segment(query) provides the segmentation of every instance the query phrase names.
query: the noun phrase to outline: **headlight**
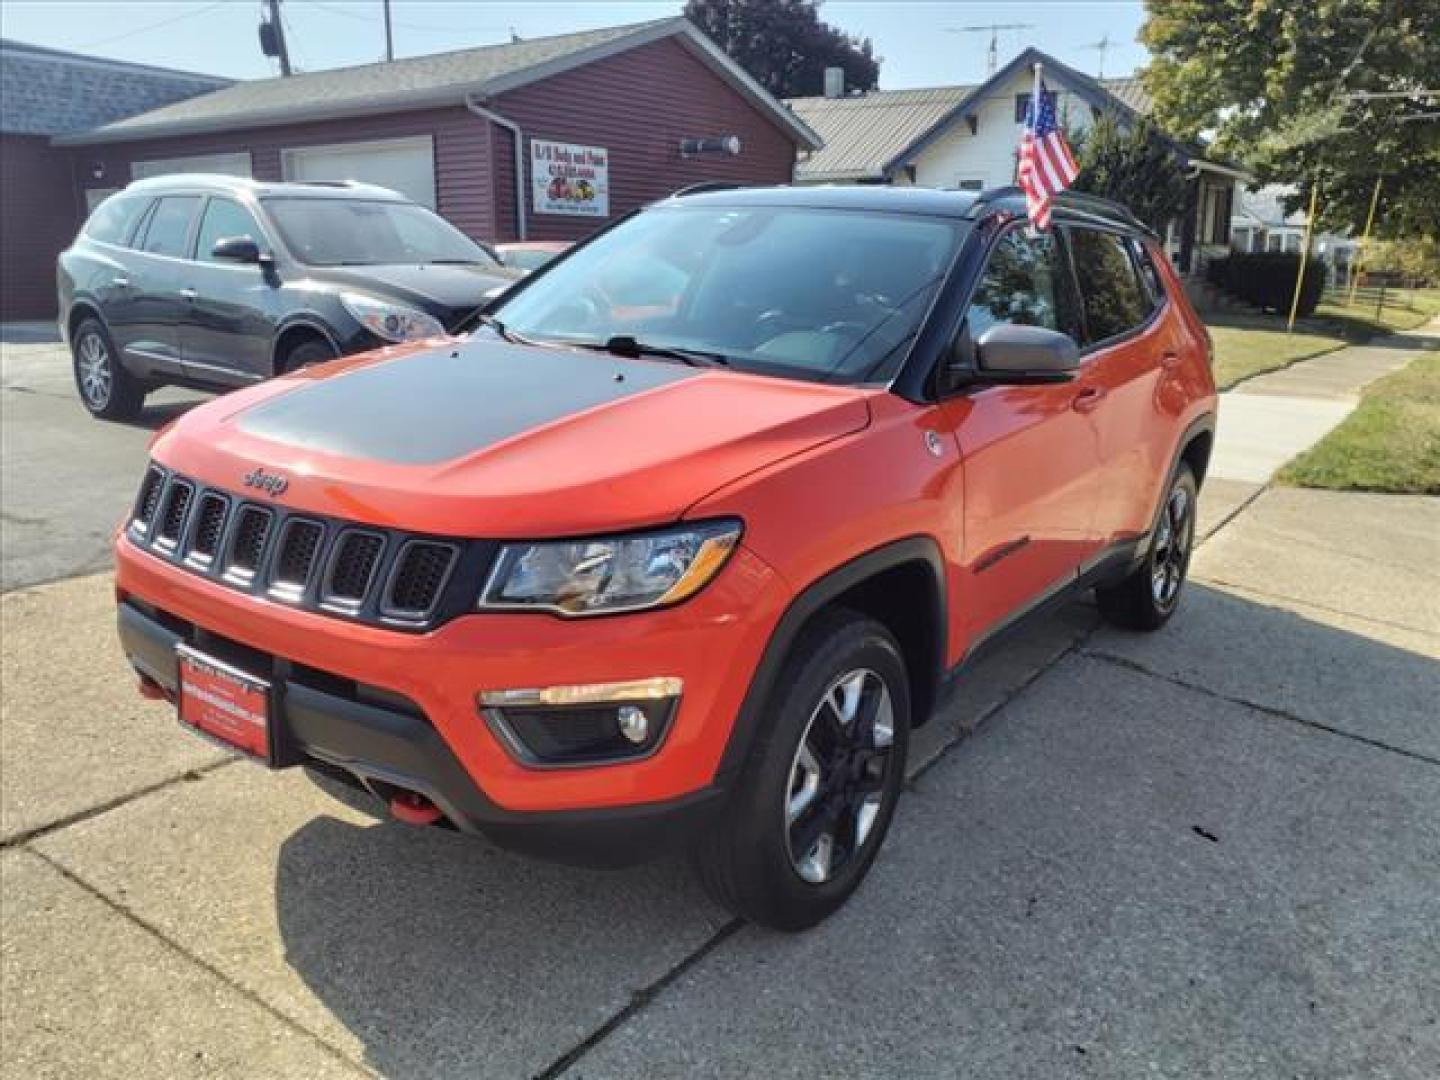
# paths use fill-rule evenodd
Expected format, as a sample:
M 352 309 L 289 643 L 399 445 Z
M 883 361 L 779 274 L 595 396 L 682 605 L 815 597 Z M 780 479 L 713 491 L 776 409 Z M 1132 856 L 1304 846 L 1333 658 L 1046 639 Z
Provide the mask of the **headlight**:
M 481 609 L 550 611 L 567 617 L 640 610 L 675 603 L 692 595 L 714 577 L 727 560 L 741 536 L 741 523 L 732 520 L 697 524 L 644 534 L 582 540 L 516 544 L 503 547 L 478 603 Z
M 397 342 L 445 335 L 444 327 L 438 320 L 426 313 L 408 306 L 359 293 L 345 292 L 340 294 L 341 303 L 360 323 L 376 335 L 388 341 Z

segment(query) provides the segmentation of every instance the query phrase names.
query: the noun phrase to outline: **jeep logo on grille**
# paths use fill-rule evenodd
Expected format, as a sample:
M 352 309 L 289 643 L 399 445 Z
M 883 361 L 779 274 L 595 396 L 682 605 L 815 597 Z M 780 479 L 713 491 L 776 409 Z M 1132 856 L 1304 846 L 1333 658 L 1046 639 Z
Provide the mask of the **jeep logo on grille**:
M 246 486 L 262 490 L 266 492 L 273 497 L 278 497 L 283 494 L 288 487 L 289 481 L 284 475 L 265 472 L 262 468 L 258 467 L 244 476 L 243 482 Z

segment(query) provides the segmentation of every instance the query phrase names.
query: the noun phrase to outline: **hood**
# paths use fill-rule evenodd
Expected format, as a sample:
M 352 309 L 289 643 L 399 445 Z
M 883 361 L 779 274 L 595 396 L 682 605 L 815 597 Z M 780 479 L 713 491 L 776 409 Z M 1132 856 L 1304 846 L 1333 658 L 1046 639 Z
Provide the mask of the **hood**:
M 311 268 L 313 279 L 408 302 L 436 316 L 448 326 L 454 317 L 473 312 L 485 302 L 485 294 L 498 287 L 507 287 L 523 275 L 514 269 L 505 266 L 442 264 L 429 263 L 346 267 Z
M 703 497 L 744 475 L 864 427 L 870 418 L 865 391 L 577 350 L 514 345 L 487 338 L 444 346 L 397 348 L 326 365 L 218 399 L 187 414 L 155 441 L 155 456 L 165 465 L 232 491 L 245 492 L 241 479 L 256 469 L 287 479 L 279 498 L 286 506 L 381 525 L 444 535 L 507 538 L 593 534 L 672 522 Z

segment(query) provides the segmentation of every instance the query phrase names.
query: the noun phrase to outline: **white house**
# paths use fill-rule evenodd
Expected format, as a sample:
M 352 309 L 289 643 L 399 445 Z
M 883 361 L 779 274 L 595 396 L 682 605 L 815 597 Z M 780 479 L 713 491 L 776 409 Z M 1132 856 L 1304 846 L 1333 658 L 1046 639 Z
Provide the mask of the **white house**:
M 978 86 L 954 86 L 791 99 L 786 104 L 825 140 L 824 147 L 799 158 L 795 174 L 796 183 L 876 183 L 976 190 L 1013 184 L 1025 106 L 1033 88 L 1032 65 L 1041 62 L 1047 91 L 1055 95 L 1057 113 L 1070 131 L 1081 132 L 1106 111 L 1114 114 L 1124 126 L 1151 112 L 1151 101 L 1136 77 L 1098 80 L 1073 69 L 1038 50 L 1029 47 Z M 1193 179 L 1190 211 L 1170 225 L 1167 245 L 1182 272 L 1198 269 L 1201 257 L 1229 250 L 1230 222 L 1237 181 L 1250 179 L 1241 169 L 1203 157 L 1197 148 L 1172 140 L 1172 145 Z
M 1230 244 L 1233 250 L 1244 252 L 1282 252 L 1298 253 L 1303 245 L 1307 216 L 1302 208 L 1286 214 L 1283 199 L 1296 193 L 1295 186 L 1274 184 L 1251 191 L 1242 189 L 1231 222 Z M 1352 261 L 1357 242 L 1349 236 L 1321 231 L 1312 238 L 1311 255 L 1330 267 L 1337 280 L 1343 279 Z

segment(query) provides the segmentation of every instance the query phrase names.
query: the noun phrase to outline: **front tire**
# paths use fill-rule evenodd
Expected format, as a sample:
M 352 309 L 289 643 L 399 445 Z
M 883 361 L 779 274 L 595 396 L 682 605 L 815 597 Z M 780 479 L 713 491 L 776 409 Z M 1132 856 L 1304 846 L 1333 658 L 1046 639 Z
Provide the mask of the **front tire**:
M 98 319 L 86 318 L 77 327 L 71 339 L 72 363 L 77 390 L 82 403 L 92 416 L 105 420 L 124 421 L 136 418 L 143 407 L 145 388 L 121 363 L 108 331 Z
M 1153 631 L 1164 625 L 1176 610 L 1187 574 L 1194 540 L 1198 486 L 1191 468 L 1182 464 L 1168 491 L 1145 558 L 1126 578 L 1114 585 L 1095 589 L 1101 614 L 1112 623 L 1128 630 Z
M 337 354 L 326 341 L 316 339 L 307 339 L 289 350 L 280 366 L 281 373 L 288 374 L 310 366 L 325 363 L 336 358 Z
M 774 687 L 762 730 L 735 787 L 725 821 L 704 839 L 694 857 L 700 880 L 713 899 L 739 916 L 774 929 L 793 931 L 813 927 L 841 906 L 865 878 L 888 831 L 903 782 L 911 716 L 911 701 L 905 665 L 895 639 L 883 625 L 855 612 L 839 610 L 821 615 L 799 638 Z

